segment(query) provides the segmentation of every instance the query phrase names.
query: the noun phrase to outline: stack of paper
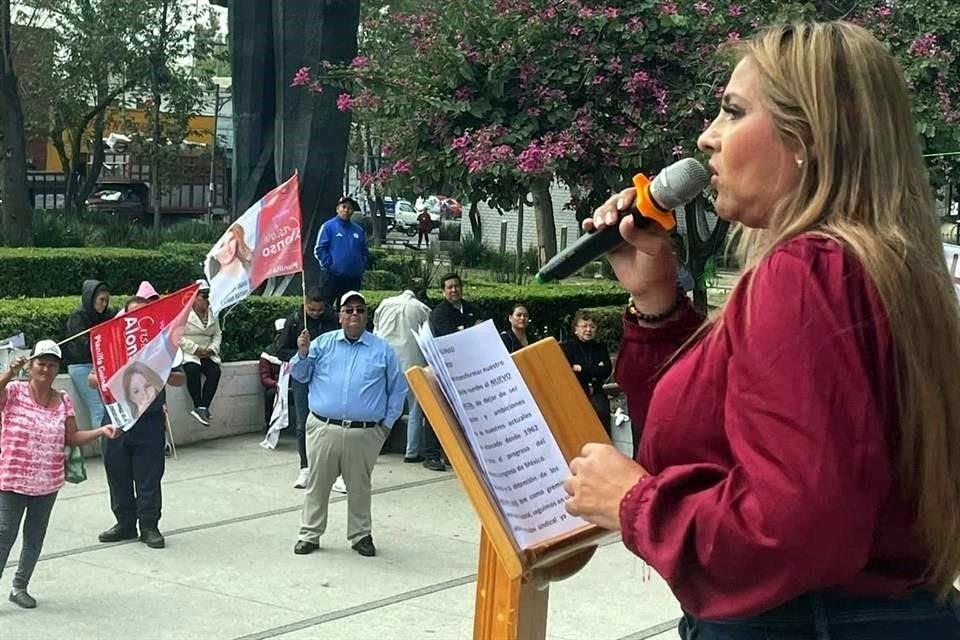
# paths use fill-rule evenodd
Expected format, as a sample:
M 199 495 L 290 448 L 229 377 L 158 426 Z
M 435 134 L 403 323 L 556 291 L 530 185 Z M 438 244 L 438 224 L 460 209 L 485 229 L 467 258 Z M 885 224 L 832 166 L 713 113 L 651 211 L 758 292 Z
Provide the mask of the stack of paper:
M 416 338 L 426 359 L 434 371 L 444 395 L 460 424 L 477 462 L 520 548 L 527 548 L 585 525 L 584 521 L 565 513 L 563 481 L 571 474 L 566 461 L 544 418 L 512 359 L 504 346 L 491 320 L 457 333 L 435 339 L 425 323 Z

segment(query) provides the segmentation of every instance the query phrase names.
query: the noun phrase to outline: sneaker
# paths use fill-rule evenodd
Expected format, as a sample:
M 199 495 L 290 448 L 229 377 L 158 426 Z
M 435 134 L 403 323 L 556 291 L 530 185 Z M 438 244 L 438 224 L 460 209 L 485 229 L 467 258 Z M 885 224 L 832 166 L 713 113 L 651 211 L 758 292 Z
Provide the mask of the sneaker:
M 293 487 L 299 489 L 305 489 L 307 485 L 309 478 L 309 468 L 301 468 L 298 475 L 297 479 Z
M 150 548 L 157 549 L 161 549 L 165 547 L 165 539 L 158 529 L 154 528 L 142 528 L 140 534 L 139 539 Z
M 29 609 L 37 608 L 37 601 L 24 590 L 16 590 L 10 592 L 9 601 L 22 608 Z
M 424 467 L 430 470 L 443 472 L 447 470 L 445 464 L 441 459 L 437 458 L 438 459 L 428 459 L 423 462 Z
M 419 455 L 413 456 L 405 456 L 403 461 L 406 463 L 420 463 L 424 461 L 423 457 Z
M 371 535 L 366 535 L 352 545 L 352 549 L 362 556 L 367 557 L 374 557 L 376 554 L 376 550 Z
M 342 476 L 338 476 L 338 477 L 333 485 L 332 490 L 340 493 L 347 494 L 347 489 L 343 480 Z
M 209 426 L 209 422 L 208 415 L 205 409 L 201 407 L 198 407 L 191 411 L 190 415 L 201 424 L 205 426 Z
M 119 524 L 115 524 L 114 526 L 98 535 L 98 540 L 102 543 L 109 543 L 130 540 L 137 538 L 137 533 L 135 528 L 127 529 L 123 527 Z

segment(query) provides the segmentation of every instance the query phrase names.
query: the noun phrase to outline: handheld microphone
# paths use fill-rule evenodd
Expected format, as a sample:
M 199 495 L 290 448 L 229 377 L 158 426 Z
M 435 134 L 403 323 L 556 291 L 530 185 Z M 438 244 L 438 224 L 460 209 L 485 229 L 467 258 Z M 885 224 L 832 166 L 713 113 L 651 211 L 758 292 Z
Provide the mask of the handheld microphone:
M 694 158 L 686 158 L 670 165 L 661 171 L 652 182 L 643 174 L 636 174 L 632 180 L 637 192 L 633 207 L 622 213 L 633 216 L 635 226 L 642 228 L 654 221 L 666 230 L 670 230 L 677 226 L 672 209 L 690 201 L 706 187 L 710 180 L 710 173 Z M 568 277 L 595 259 L 623 242 L 618 223 L 597 231 L 586 233 L 575 242 L 555 256 L 540 269 L 534 278 L 537 283 L 544 283 Z

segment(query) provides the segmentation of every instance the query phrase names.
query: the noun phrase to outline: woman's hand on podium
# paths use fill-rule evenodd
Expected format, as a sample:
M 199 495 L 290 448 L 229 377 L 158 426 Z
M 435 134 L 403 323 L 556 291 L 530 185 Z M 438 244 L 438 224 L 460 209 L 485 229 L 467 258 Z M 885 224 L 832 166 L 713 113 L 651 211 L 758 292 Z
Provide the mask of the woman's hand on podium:
M 580 456 L 571 461 L 570 466 L 572 475 L 565 480 L 564 487 L 569 496 L 565 505 L 567 512 L 606 529 L 620 530 L 620 503 L 628 491 L 644 476 L 649 475 L 640 465 L 618 451 L 614 446 L 606 444 L 588 443 L 583 448 Z

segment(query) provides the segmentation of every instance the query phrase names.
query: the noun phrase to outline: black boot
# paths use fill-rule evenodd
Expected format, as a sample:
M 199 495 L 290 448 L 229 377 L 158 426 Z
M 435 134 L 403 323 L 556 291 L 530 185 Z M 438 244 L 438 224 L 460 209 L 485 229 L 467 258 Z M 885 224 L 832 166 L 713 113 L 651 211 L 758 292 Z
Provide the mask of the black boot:
M 130 540 L 137 538 L 136 527 L 124 527 L 118 523 L 109 529 L 99 534 L 98 540 L 103 543 L 109 543 Z

